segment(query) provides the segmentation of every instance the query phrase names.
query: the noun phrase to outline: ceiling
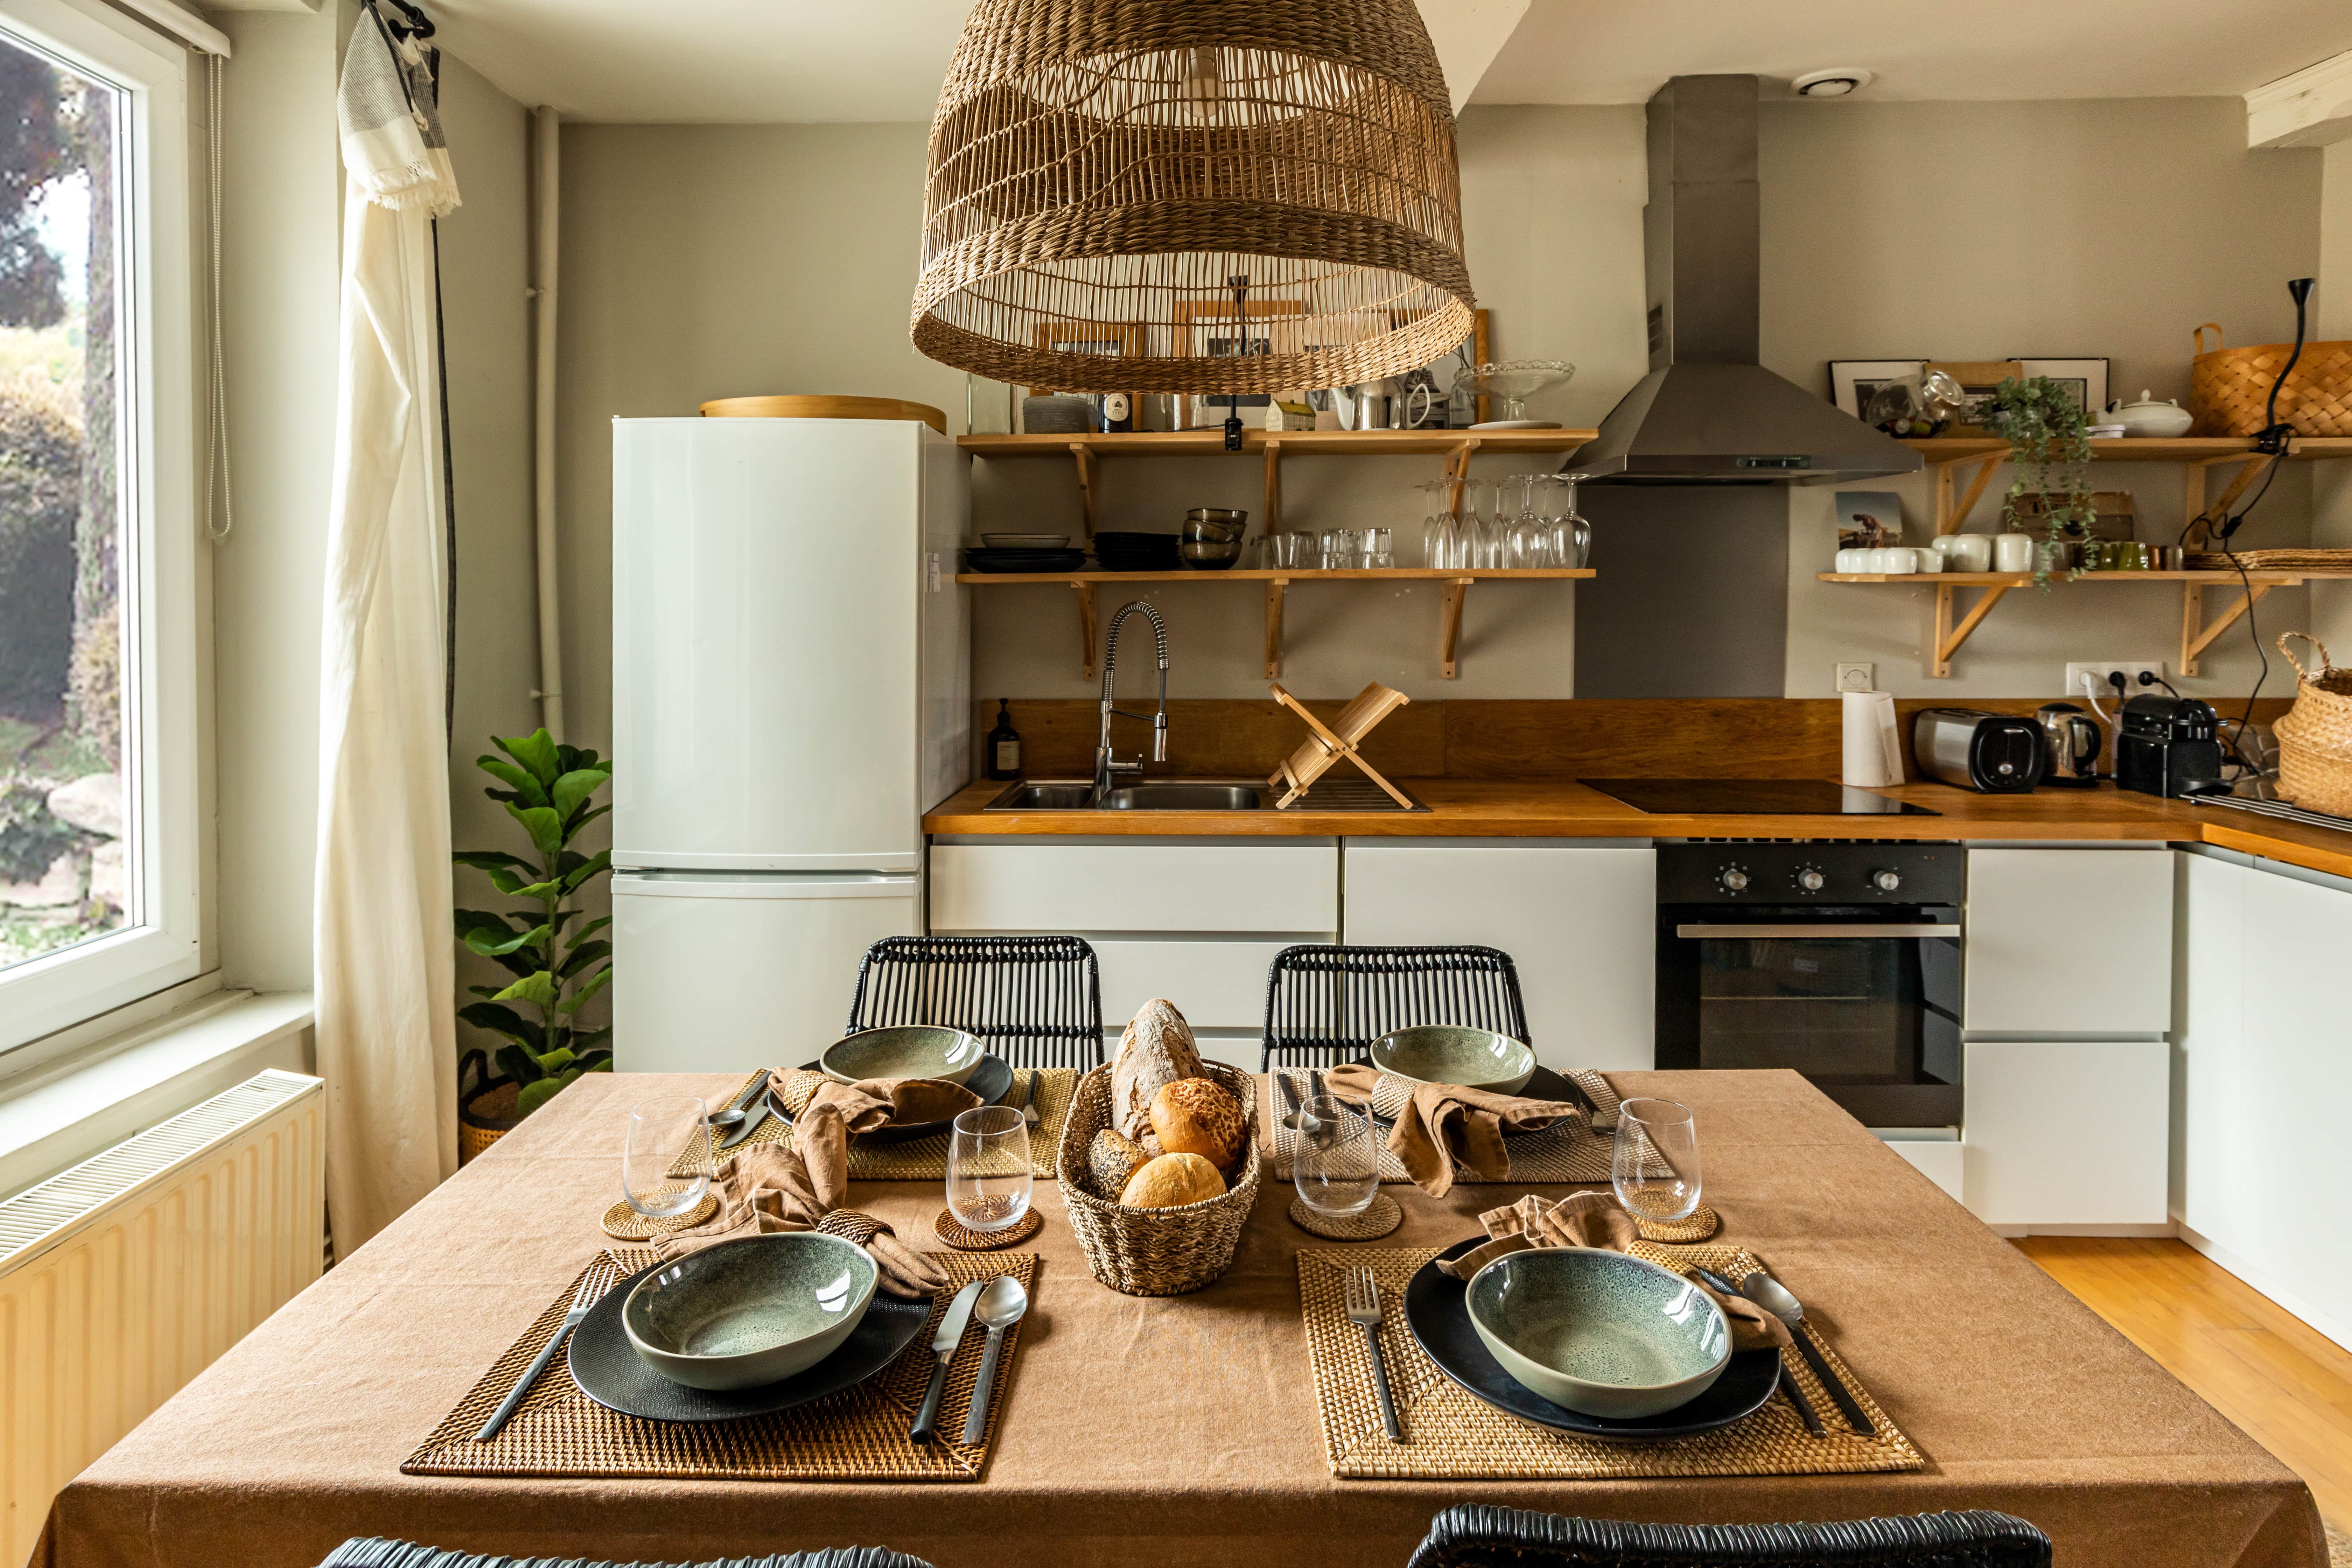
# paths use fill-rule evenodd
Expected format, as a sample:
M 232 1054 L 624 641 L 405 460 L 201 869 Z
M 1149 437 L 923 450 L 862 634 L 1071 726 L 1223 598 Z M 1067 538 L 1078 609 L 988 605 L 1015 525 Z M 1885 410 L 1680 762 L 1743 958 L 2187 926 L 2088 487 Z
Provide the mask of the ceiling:
M 1938 6 L 1858 0 L 1420 0 L 1442 57 L 1474 104 L 1640 102 L 1671 74 L 1746 70 L 1778 79 L 1828 66 L 1864 66 L 1880 75 L 1868 97 L 1884 100 L 2236 95 L 2352 47 L 2352 7 L 2338 0 L 2137 0 L 2126 6 L 2076 0 L 1978 0 Z M 928 121 L 969 0 L 430 0 L 448 49 L 525 104 L 551 104 L 571 119 L 635 122 Z

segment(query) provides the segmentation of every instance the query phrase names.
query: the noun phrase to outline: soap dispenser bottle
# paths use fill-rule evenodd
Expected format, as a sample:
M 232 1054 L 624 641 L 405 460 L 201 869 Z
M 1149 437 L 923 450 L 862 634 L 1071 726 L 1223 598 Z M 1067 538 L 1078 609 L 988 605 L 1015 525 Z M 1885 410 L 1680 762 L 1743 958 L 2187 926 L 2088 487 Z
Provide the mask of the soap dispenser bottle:
M 1012 780 L 1019 778 L 1022 773 L 1022 741 L 1010 718 L 1009 700 L 1000 699 L 1000 709 L 995 724 L 985 737 L 986 776 L 992 780 Z

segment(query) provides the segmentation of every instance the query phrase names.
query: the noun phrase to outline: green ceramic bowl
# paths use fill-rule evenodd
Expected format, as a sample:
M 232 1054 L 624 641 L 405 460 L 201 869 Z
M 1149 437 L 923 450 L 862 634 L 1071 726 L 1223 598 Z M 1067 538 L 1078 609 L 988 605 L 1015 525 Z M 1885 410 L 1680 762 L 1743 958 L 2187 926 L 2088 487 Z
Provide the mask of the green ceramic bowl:
M 637 1354 L 656 1373 L 706 1391 L 762 1387 L 808 1369 L 832 1352 L 854 1331 L 870 1305 L 877 1282 L 877 1266 L 863 1249 L 833 1236 L 804 1232 L 756 1236 L 717 1244 L 656 1270 L 639 1281 L 623 1303 L 623 1329 Z
M 1703 1290 L 1662 1267 L 1622 1253 L 1580 1247 L 1552 1247 L 1507 1254 L 1481 1268 L 1467 1287 L 1465 1308 L 1478 1337 L 1510 1376 L 1555 1405 L 1590 1415 L 1625 1419 L 1651 1416 L 1685 1404 L 1711 1387 L 1731 1358 L 1731 1335 L 1722 1310 Z
M 978 1067 L 985 1054 L 984 1043 L 972 1035 L 948 1026 L 908 1026 L 863 1030 L 828 1046 L 819 1058 L 820 1069 L 838 1082 L 852 1083 L 868 1079 L 933 1079 L 961 1085 Z
M 1517 1094 L 1531 1079 L 1537 1064 L 1531 1048 L 1517 1039 L 1487 1030 L 1462 1026 L 1436 1025 L 1400 1028 L 1373 1042 L 1370 1052 L 1373 1066 L 1396 1077 L 1420 1082 L 1456 1085 L 1503 1094 Z

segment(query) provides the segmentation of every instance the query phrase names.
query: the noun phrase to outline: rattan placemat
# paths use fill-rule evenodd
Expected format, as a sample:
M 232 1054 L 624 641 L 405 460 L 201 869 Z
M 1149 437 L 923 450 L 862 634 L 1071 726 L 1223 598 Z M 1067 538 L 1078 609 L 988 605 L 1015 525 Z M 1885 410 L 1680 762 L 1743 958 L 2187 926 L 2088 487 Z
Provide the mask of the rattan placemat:
M 1590 1479 L 1862 1473 L 1923 1469 L 1926 1460 L 1817 1333 L 1812 1338 L 1874 1424 L 1871 1438 L 1847 1430 L 1834 1416 L 1836 1406 L 1799 1356 L 1785 1362 L 1818 1410 L 1828 1412 L 1829 1436 L 1814 1439 L 1782 1394 L 1740 1422 L 1698 1436 L 1643 1441 L 1598 1440 L 1535 1426 L 1496 1410 L 1453 1383 L 1420 1348 L 1402 1315 L 1403 1292 L 1412 1276 L 1441 1248 L 1304 1249 L 1297 1254 L 1303 1311 L 1329 1467 L 1336 1476 L 1355 1479 Z M 1386 1317 L 1379 1333 L 1406 1441 L 1394 1444 L 1385 1437 L 1363 1332 L 1345 1316 L 1343 1274 L 1349 1268 L 1370 1268 L 1381 1284 Z M 1679 1269 L 1699 1263 L 1739 1277 L 1759 1265 L 1744 1249 L 1717 1246 L 1671 1247 L 1636 1242 L 1634 1255 Z
M 1512 1167 L 1498 1182 L 1519 1184 L 1609 1183 L 1613 1138 L 1585 1124 L 1591 1117 L 1570 1120 L 1542 1132 L 1510 1136 L 1506 1142 Z M 1290 1179 L 1297 1132 L 1285 1123 L 1286 1112 L 1314 1091 L 1307 1069 L 1276 1068 L 1272 1076 L 1273 1113 L 1265 1120 L 1273 1140 L 1269 1155 L 1279 1180 Z M 1374 1114 L 1391 1121 L 1408 1108 L 1413 1085 L 1383 1073 L 1373 1094 Z M 1577 1071 L 1566 1075 L 1592 1096 L 1611 1128 L 1614 1127 L 1619 1101 L 1614 1091 L 1598 1071 Z M 1384 1184 L 1411 1182 L 1401 1162 L 1382 1142 L 1377 1154 L 1380 1179 Z M 1457 1170 L 1457 1182 L 1477 1184 L 1486 1178 Z M 1660 1162 L 1653 1173 L 1666 1173 L 1666 1167 Z M 1286 1098 L 1285 1084 L 1295 1093 Z
M 1029 1129 L 1033 1173 L 1046 1180 L 1055 1177 L 1057 1146 L 1081 1074 L 1074 1069 L 1014 1069 L 1014 1083 L 1003 1104 L 1023 1106 L 1026 1078 L 1034 1077 L 1034 1104 L 1041 1119 Z M 899 1143 L 872 1144 L 853 1137 L 849 1152 L 848 1176 L 854 1180 L 943 1180 L 950 1133 L 942 1132 Z M 791 1143 L 791 1127 L 779 1118 L 772 1118 L 740 1144 Z
M 552 1362 L 510 1422 L 488 1444 L 472 1437 L 559 1325 L 589 1270 L 600 1270 L 603 1289 L 655 1261 L 651 1249 L 613 1247 L 569 1284 L 400 1468 L 404 1474 L 535 1477 L 650 1477 L 757 1479 L 973 1481 L 980 1480 L 1007 1389 L 1017 1371 L 1020 1324 L 1007 1331 L 984 1441 L 971 1447 L 956 1441 L 970 1408 L 986 1335 L 968 1331 L 951 1363 L 935 1444 L 917 1445 L 907 1435 L 936 1363 L 928 1346 L 953 1289 L 936 1299 L 931 1322 L 889 1366 L 856 1385 L 775 1414 L 704 1424 L 667 1423 L 624 1415 L 597 1405 L 578 1388 L 562 1356 Z M 1011 1273 L 1034 1295 L 1036 1253 L 929 1253 L 955 1286 Z

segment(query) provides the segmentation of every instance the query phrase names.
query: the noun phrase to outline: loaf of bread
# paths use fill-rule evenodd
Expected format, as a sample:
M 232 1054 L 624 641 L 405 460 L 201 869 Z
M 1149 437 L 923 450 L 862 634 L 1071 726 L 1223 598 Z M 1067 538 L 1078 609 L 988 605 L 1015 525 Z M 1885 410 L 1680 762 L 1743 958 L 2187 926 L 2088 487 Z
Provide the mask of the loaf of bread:
M 1123 1205 L 1142 1208 L 1168 1208 L 1207 1201 L 1226 1192 L 1223 1177 L 1206 1159 L 1192 1153 L 1171 1153 L 1149 1161 L 1132 1174 L 1118 1200 Z
M 1124 1030 L 1113 1064 L 1111 1125 L 1129 1139 L 1140 1139 L 1150 1125 L 1149 1109 L 1155 1095 L 1169 1083 L 1202 1077 L 1202 1067 L 1190 1027 L 1173 1004 L 1156 997 L 1143 1005 Z
M 1097 1194 L 1116 1200 L 1135 1172 L 1153 1156 L 1143 1148 L 1112 1128 L 1098 1130 L 1088 1148 L 1088 1165 Z
M 1239 1101 L 1215 1082 L 1204 1077 L 1181 1079 L 1160 1088 L 1148 1109 L 1151 1126 L 1166 1153 L 1191 1153 L 1203 1157 L 1223 1173 L 1238 1164 L 1244 1152 L 1248 1133 L 1246 1117 Z

